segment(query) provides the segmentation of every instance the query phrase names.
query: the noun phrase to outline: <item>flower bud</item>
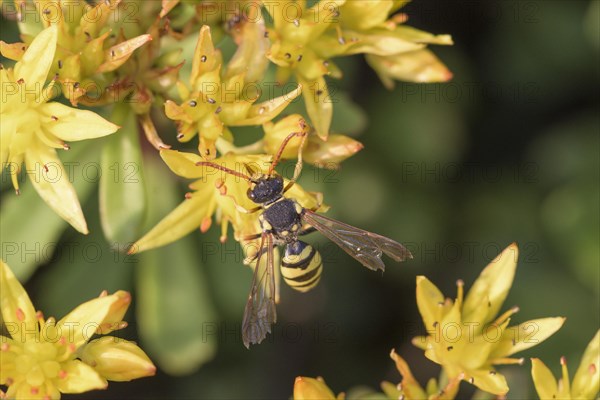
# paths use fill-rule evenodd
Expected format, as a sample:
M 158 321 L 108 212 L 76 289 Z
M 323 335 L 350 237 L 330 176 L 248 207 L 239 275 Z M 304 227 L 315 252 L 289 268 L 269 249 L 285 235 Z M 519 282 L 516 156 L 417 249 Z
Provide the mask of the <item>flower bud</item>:
M 309 128 L 306 122 L 302 116 L 298 114 L 292 114 L 282 119 L 275 123 L 269 122 L 264 124 L 263 127 L 265 134 L 264 140 L 266 153 L 275 155 L 285 138 L 294 132 L 303 132 L 308 133 Z M 281 156 L 284 159 L 292 159 L 297 157 L 298 151 L 302 138 L 299 136 L 291 139 L 287 144 Z
M 363 144 L 347 136 L 338 134 L 330 134 L 327 141 L 322 141 L 319 137 L 313 136 L 309 138 L 308 143 L 303 154 L 305 160 L 309 163 L 325 168 L 333 169 L 337 168 L 339 163 L 350 157 L 362 149 Z
M 305 377 L 297 377 L 295 381 L 293 394 L 294 400 L 306 400 L 319 399 L 319 400 L 336 399 L 334 394 L 325 383 L 323 379 L 319 377 L 317 379 Z
M 124 326 L 123 318 L 131 302 L 131 293 L 120 290 L 110 296 L 114 296 L 118 299 L 111 304 L 110 308 L 104 319 L 95 333 L 102 334 L 106 334 L 112 331 L 123 328 Z
M 111 336 L 106 336 L 99 339 L 94 340 L 83 347 L 80 351 L 80 357 L 82 361 L 92 367 L 103 377 L 108 380 L 115 381 L 129 381 L 138 378 L 155 375 L 156 368 L 146 354 L 133 342 Z

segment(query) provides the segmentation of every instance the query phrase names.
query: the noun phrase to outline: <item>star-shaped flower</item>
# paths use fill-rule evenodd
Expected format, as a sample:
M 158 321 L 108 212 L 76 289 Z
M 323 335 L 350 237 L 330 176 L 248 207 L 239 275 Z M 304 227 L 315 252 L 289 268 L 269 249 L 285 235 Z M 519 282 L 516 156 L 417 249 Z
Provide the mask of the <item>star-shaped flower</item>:
M 91 335 L 108 333 L 126 326 L 122 319 L 131 301 L 130 294 L 121 290 L 109 296 L 105 291 L 99 297 L 80 305 L 58 322 L 53 318 L 44 319 L 42 313 L 36 311 L 26 292 L 7 265 L 2 261 L 0 267 L 0 307 L 5 328 L 11 337 L 0 335 L 0 385 L 8 387 L 7 393 L 0 393 L 11 399 L 59 399 L 62 393 L 80 393 L 108 387 L 107 380 L 126 381 L 155 374 L 155 367 L 147 356 L 135 343 L 107 335 L 90 341 Z
M 229 222 L 233 227 L 235 240 L 242 241 L 244 236 L 259 233 L 260 229 L 257 214 L 248 214 L 238 211 L 235 203 L 249 210 L 256 206 L 246 194 L 250 184 L 245 180 L 209 166 L 198 166 L 197 163 L 204 161 L 197 154 L 166 150 L 161 150 L 161 157 L 173 172 L 182 177 L 196 180 L 188 186 L 194 191 L 186 194 L 186 200 L 162 220 L 143 237 L 131 246 L 130 253 L 134 253 L 165 245 L 182 237 L 199 228 L 202 232 L 206 232 L 212 224 L 212 216 L 217 215 L 222 230 L 221 241 L 226 241 Z M 270 165 L 272 155 L 243 155 L 228 153 L 211 162 L 222 167 L 247 175 L 249 167 L 254 173 L 266 173 Z M 304 207 L 311 208 L 318 204 L 316 195 L 305 191 L 296 183 L 285 195 L 297 200 Z
M 570 380 L 566 360 L 563 356 L 560 361 L 562 368 L 562 378 L 557 382 L 549 369 L 542 361 L 537 358 L 532 358 L 532 375 L 536 390 L 540 399 L 562 399 L 566 400 L 585 399 L 591 399 L 596 398 L 600 390 L 600 329 L 589 344 L 588 344 L 572 382 Z
M 277 76 L 279 82 L 284 82 L 293 74 L 298 82 L 304 86 L 303 94 L 308 115 L 319 136 L 326 140 L 332 120 L 333 103 L 324 77 L 341 78 L 342 72 L 331 60 L 340 57 L 366 53 L 368 61 L 376 71 L 386 86 L 391 87 L 394 79 L 421 82 L 432 82 L 447 81 L 452 75 L 444 65 L 425 47 L 429 44 L 453 44 L 449 35 L 434 35 L 403 25 L 407 18 L 404 14 L 392 15 L 407 2 L 403 1 L 381 0 L 347 0 L 318 1 L 309 6 L 307 2 L 288 0 L 263 3 L 273 19 L 273 28 L 268 31 L 272 44 L 267 56 L 278 68 Z
M 178 140 L 185 142 L 200 134 L 199 153 L 204 159 L 212 160 L 217 156 L 216 141 L 222 137 L 229 142 L 233 141 L 233 137 L 228 127 L 261 125 L 277 117 L 301 92 L 301 86 L 282 96 L 256 104 L 259 97 L 258 85 L 250 79 L 257 79 L 258 74 L 246 66 L 259 61 L 254 60 L 257 56 L 254 52 L 248 51 L 248 44 L 238 47 L 238 51 L 221 76 L 223 61 L 220 50 L 214 47 L 209 25 L 201 28 L 193 60 L 189 86 L 180 81 L 177 86 L 182 104 L 169 100 L 164 104 L 167 117 L 177 122 L 178 128 Z M 263 35 L 265 27 L 257 22 L 247 24 L 245 40 L 256 42 L 257 32 Z M 264 46 L 249 46 L 253 49 L 261 48 L 264 55 Z M 261 35 L 261 40 L 266 40 Z
M 459 375 L 449 381 L 445 387 L 440 388 L 438 382 L 435 378 L 431 378 L 424 389 L 413 375 L 406 361 L 392 349 L 390 356 L 394 360 L 397 369 L 402 377 L 402 381 L 397 385 L 385 381 L 381 383 L 381 388 L 389 399 L 418 400 L 449 400 L 454 399 L 458 391 L 460 382 L 464 376 Z
M 50 26 L 37 35 L 13 69 L 0 68 L 0 129 L 1 133 L 0 150 L 0 162 L 10 172 L 15 190 L 19 192 L 18 175 L 24 162 L 32 184 L 38 193 L 53 210 L 80 232 L 87 233 L 88 229 L 76 193 L 60 160 L 57 156 L 56 149 L 70 149 L 66 142 L 97 138 L 114 133 L 119 127 L 90 111 L 76 109 L 50 100 L 54 97 L 56 87 L 54 80 L 46 87 L 45 83 L 56 51 L 58 30 L 56 26 Z
M 534 319 L 509 328 L 510 316 L 519 310 L 515 307 L 496 317 L 512 284 L 516 268 L 519 248 L 513 243 L 485 268 L 473 285 L 466 297 L 463 301 L 463 282 L 459 281 L 456 301 L 444 297 L 437 287 L 423 276 L 417 276 L 417 304 L 429 336 L 414 338 L 413 343 L 424 350 L 427 358 L 443 366 L 449 380 L 460 376 L 483 391 L 498 395 L 506 394 L 509 390 L 505 377 L 494 369 L 493 365 L 506 364 L 522 364 L 522 359 L 508 358 L 513 354 L 537 345 L 556 332 L 564 322 L 564 317 Z

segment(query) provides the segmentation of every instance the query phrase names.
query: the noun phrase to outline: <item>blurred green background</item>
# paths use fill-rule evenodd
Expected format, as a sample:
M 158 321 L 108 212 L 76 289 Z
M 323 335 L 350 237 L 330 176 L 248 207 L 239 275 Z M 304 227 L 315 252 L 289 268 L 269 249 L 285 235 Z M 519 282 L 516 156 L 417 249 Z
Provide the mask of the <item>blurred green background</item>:
M 519 304 L 521 310 L 512 320 L 516 323 L 545 316 L 567 316 L 565 326 L 548 341 L 518 356 L 539 357 L 558 375 L 560 356 L 566 355 L 573 375 L 583 350 L 600 325 L 599 166 L 600 1 L 565 0 L 539 1 L 415 1 L 402 10 L 410 16 L 409 25 L 432 32 L 453 34 L 455 46 L 431 48 L 455 75 L 450 83 L 422 85 L 399 83 L 394 91 L 386 91 L 360 56 L 340 63 L 346 78 L 334 83 L 334 131 L 355 136 L 366 148 L 335 172 L 305 168 L 300 182 L 308 189 L 323 191 L 334 218 L 399 240 L 409 247 L 416 258 L 399 266 L 389 262 L 384 276 L 368 271 L 316 233 L 307 238 L 322 251 L 326 267 L 319 287 L 305 295 L 283 286 L 278 322 L 268 340 L 248 351 L 242 345 L 239 330 L 251 276 L 233 239 L 221 247 L 216 226 L 202 236 L 198 231 L 174 245 L 135 258 L 112 252 L 100 229 L 96 184 L 76 182 L 92 233 L 86 238 L 67 228 L 40 203 L 29 184 L 19 200 L 3 181 L 2 240 L 19 243 L 38 238 L 42 248 L 61 242 L 50 261 L 40 266 L 26 283 L 35 305 L 47 315 L 59 316 L 103 290 L 133 290 L 135 304 L 128 315 L 129 327 L 119 335 L 138 340 L 162 368 L 156 377 L 128 383 L 111 383 L 108 390 L 76 397 L 94 399 L 288 398 L 297 375 L 322 376 L 336 393 L 362 384 L 377 390 L 382 380 L 400 381 L 388 353 L 394 348 L 407 359 L 422 385 L 440 370 L 409 343 L 412 337 L 423 332 L 415 300 L 415 275 L 427 275 L 448 297 L 454 297 L 456 279 L 465 279 L 467 289 L 488 261 L 515 240 L 521 251 L 515 282 L 503 309 Z M 150 226 L 182 200 L 186 182 L 179 180 L 150 154 L 144 172 L 149 187 Z M 508 399 L 530 398 L 533 394 L 529 364 L 504 368 L 511 389 Z M 12 211 L 19 208 L 28 214 L 20 232 L 6 232 L 4 226 L 20 217 Z M 2 40 L 15 40 L 14 25 L 2 23 Z M 161 127 L 161 136 L 172 143 L 172 126 Z M 462 394 L 468 397 L 472 389 L 464 382 Z M 199 370 L 188 366 L 204 361 Z M 8 263 L 18 269 L 19 258 Z M 85 157 L 99 159 L 93 151 Z

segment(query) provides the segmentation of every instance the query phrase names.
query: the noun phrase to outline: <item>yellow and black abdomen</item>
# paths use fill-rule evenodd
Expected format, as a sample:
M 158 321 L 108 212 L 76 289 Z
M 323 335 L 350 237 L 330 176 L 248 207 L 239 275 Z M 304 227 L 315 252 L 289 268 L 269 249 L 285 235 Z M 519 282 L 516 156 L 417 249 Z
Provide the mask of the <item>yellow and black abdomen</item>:
M 307 292 L 316 286 L 320 279 L 322 271 L 322 260 L 320 254 L 311 246 L 301 241 L 297 241 L 287 245 L 285 253 L 281 265 L 281 273 L 286 283 L 292 288 L 301 292 Z

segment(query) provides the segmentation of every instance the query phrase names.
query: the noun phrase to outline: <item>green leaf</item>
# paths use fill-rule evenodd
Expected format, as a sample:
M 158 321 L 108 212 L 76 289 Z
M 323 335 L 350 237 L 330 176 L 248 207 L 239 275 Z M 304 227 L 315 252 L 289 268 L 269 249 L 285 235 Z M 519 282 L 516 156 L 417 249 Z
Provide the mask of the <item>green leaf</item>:
M 215 355 L 218 323 L 201 262 L 195 249 L 197 245 L 193 236 L 188 236 L 170 245 L 140 254 L 136 278 L 137 315 L 139 326 L 139 332 L 144 348 L 151 354 L 151 358 L 166 372 L 173 375 L 179 375 L 191 373 L 204 363 L 212 359 Z M 146 159 L 146 167 L 153 179 L 149 184 L 149 223 L 155 223 L 174 208 L 181 200 L 177 195 L 179 191 L 172 176 L 158 158 L 154 160 Z
M 100 214 L 103 231 L 109 242 L 123 245 L 132 242 L 138 238 L 141 233 L 141 226 L 146 212 L 146 193 L 142 169 L 142 155 L 135 116 L 127 105 L 117 105 L 112 119 L 118 124 L 123 125 L 120 130 L 107 139 L 102 152 L 101 165 L 102 175 L 100 179 Z
M 1 256 L 9 265 L 19 280 L 24 281 L 30 277 L 39 265 L 46 263 L 52 258 L 57 246 L 59 238 L 64 230 L 68 227 L 68 223 L 58 216 L 51 208 L 46 205 L 28 181 L 28 177 L 18 197 L 11 189 L 2 195 L 2 207 L 0 211 L 0 228 Z M 96 183 L 94 166 L 98 167 L 91 144 L 86 143 L 77 143 L 72 145 L 72 149 L 66 152 L 59 152 L 65 168 L 82 204 L 90 195 Z
M 89 216 L 90 234 L 85 236 L 73 232 L 64 236 L 51 260 L 52 264 L 32 281 L 34 297 L 34 304 L 48 316 L 63 317 L 76 306 L 99 295 L 102 290 L 106 290 L 110 293 L 120 290 L 131 290 L 134 267 L 138 261 L 135 256 L 113 250 L 106 241 L 100 228 L 100 221 L 94 211 L 98 209 L 98 200 L 97 196 L 92 196 L 84 207 L 84 211 Z

